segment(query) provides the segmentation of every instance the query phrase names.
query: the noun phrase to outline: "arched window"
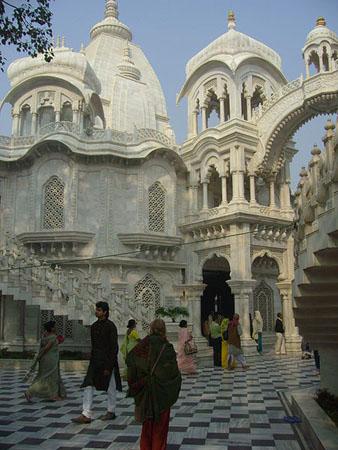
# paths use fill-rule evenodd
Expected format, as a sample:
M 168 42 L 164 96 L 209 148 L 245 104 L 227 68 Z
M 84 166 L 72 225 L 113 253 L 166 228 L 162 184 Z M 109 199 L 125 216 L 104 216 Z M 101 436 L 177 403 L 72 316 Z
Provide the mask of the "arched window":
M 323 47 L 323 52 L 322 59 L 324 71 L 329 71 L 329 56 L 326 47 Z
M 156 311 L 161 305 L 161 292 L 159 283 L 155 279 L 151 274 L 146 274 L 135 286 L 134 290 L 135 296 L 135 301 L 138 306 L 142 327 L 145 330 L 147 330 L 151 321 L 155 319 Z
M 315 73 L 319 73 L 320 65 L 319 61 L 319 57 L 316 51 L 314 49 L 310 54 L 308 62 L 310 68 L 310 72 L 311 70 L 312 64 L 315 68 Z
M 53 176 L 46 184 L 44 187 L 43 200 L 43 229 L 63 229 L 65 225 L 64 208 L 64 185 L 57 176 Z
M 246 98 L 247 94 L 245 83 L 242 84 L 241 101 L 241 105 L 242 119 L 247 120 L 248 120 L 247 102 Z
M 261 104 L 263 104 L 265 97 L 263 90 L 264 89 L 260 86 L 256 86 L 251 99 L 251 109 L 253 110 L 257 108 Z
M 53 107 L 52 106 L 49 106 L 45 107 L 41 107 L 39 110 L 39 127 L 41 128 L 50 123 L 55 122 L 55 112 Z
M 61 122 L 65 122 L 64 121 L 68 122 L 72 122 L 73 120 L 73 113 L 72 106 L 70 102 L 65 102 L 62 107 L 61 109 L 61 113 L 60 118 Z
M 164 232 L 165 230 L 166 201 L 166 192 L 161 183 L 157 181 L 152 185 L 150 187 L 148 191 L 148 201 L 149 227 L 149 231 L 160 232 Z
M 254 305 L 254 310 L 260 311 L 263 321 L 263 331 L 273 332 L 274 328 L 274 297 L 272 288 L 268 284 L 263 281 L 261 281 L 254 291 L 254 297 L 253 301 Z
M 20 117 L 20 136 L 30 136 L 32 133 L 32 129 L 31 131 L 32 125 L 32 116 L 31 109 L 29 105 L 25 105 L 21 110 Z
M 209 208 L 214 208 L 220 206 L 222 202 L 222 190 L 221 179 L 215 167 L 211 167 L 209 172 L 210 174 L 208 186 L 208 194 Z
M 216 94 L 213 89 L 210 89 L 207 94 L 207 98 L 206 102 L 208 106 L 207 109 L 208 128 L 215 127 L 220 124 L 220 104 Z

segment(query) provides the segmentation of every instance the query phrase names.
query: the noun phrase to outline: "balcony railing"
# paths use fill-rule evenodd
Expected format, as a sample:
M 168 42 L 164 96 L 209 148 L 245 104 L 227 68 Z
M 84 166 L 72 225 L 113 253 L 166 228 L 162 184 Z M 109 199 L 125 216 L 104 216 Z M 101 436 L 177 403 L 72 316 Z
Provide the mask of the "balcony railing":
M 137 145 L 150 140 L 171 148 L 174 144 L 173 140 L 161 132 L 156 130 L 143 128 L 144 129 L 135 129 L 133 133 L 123 132 L 110 129 L 99 130 L 94 128 L 80 129 L 79 125 L 72 122 L 52 122 L 39 129 L 36 135 L 32 136 L 17 136 L 19 137 L 0 136 L 0 149 L 12 150 L 15 149 L 29 147 L 35 143 L 41 141 L 47 136 L 55 134 L 66 134 L 74 136 L 79 139 L 94 142 L 109 142 L 124 145 Z

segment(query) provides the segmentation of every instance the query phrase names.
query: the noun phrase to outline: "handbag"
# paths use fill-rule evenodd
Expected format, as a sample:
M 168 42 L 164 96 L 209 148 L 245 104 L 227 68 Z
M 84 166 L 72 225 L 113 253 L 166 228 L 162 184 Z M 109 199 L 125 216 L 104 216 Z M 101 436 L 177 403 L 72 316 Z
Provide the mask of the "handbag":
M 194 341 L 192 340 L 188 341 L 186 341 L 184 345 L 184 351 L 185 355 L 191 355 L 197 353 L 198 351 L 197 347 Z

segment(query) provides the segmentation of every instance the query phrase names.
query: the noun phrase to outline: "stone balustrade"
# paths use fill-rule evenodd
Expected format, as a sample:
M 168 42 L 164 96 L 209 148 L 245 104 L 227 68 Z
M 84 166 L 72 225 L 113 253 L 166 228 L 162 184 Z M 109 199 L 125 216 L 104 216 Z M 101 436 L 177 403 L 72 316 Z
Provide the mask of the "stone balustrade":
M 116 130 L 108 129 L 96 129 L 91 127 L 81 130 L 78 124 L 71 122 L 51 122 L 38 130 L 38 133 L 34 136 L 14 136 L 10 137 L 6 136 L 0 136 L 0 149 L 8 150 L 19 149 L 29 147 L 36 143 L 41 141 L 52 135 L 67 134 L 74 136 L 79 139 L 84 139 L 90 142 L 109 142 L 122 145 L 137 145 L 151 141 L 164 145 L 166 147 L 172 148 L 174 144 L 173 140 L 169 137 L 157 130 L 142 128 L 144 129 L 135 129 L 134 133 L 121 132 Z

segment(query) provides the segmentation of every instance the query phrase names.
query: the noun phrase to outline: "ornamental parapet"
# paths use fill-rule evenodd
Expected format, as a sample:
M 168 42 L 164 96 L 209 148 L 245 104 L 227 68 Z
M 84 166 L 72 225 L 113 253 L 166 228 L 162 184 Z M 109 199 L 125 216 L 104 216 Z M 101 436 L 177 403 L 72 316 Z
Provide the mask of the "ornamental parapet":
M 157 130 L 144 128 L 140 129 L 135 129 L 133 133 L 123 132 L 110 129 L 105 129 L 101 130 L 90 127 L 82 130 L 79 125 L 72 122 L 53 122 L 41 128 L 35 136 L 0 136 L 0 150 L 9 150 L 24 149 L 44 140 L 49 139 L 54 135 L 65 134 L 74 136 L 78 139 L 88 142 L 109 142 L 121 145 L 138 145 L 147 142 L 155 142 L 167 147 L 172 148 L 175 144 L 172 138 L 164 134 Z

